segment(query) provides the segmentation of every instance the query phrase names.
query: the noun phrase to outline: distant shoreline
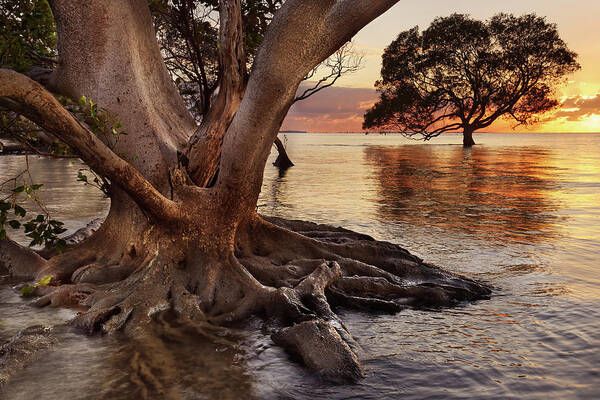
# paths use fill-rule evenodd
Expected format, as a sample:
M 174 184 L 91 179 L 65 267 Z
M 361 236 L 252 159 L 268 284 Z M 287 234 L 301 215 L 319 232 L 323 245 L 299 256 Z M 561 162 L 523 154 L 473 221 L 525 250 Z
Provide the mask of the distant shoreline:
M 279 131 L 279 133 L 306 133 L 310 134 L 314 133 L 323 134 L 360 134 L 364 135 L 368 133 L 368 135 L 378 135 L 376 134 L 385 135 L 389 134 L 398 135 L 403 135 L 399 132 L 376 132 L 354 131 L 344 131 L 332 132 L 312 131 L 290 130 L 284 131 Z M 590 134 L 600 134 L 600 131 L 596 132 L 487 132 L 481 131 L 483 132 L 475 132 L 474 135 L 481 134 L 512 134 L 516 135 L 523 134 Z M 462 134 L 462 132 L 447 132 L 442 135 L 453 135 Z
M 279 131 L 279 133 L 314 133 L 312 132 L 305 131 L 299 130 L 281 130 L 283 131 Z

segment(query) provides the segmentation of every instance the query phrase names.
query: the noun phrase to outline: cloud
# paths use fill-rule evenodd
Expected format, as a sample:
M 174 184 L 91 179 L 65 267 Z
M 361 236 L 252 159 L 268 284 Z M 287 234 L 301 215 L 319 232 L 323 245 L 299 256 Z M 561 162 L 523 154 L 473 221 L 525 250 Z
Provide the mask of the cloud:
M 295 103 L 290 110 L 284 122 L 282 130 L 303 130 L 317 132 L 334 132 L 357 131 L 361 130 L 363 115 L 377 100 L 377 93 L 374 89 L 364 88 L 330 87 L 319 92 L 305 100 Z M 305 83 L 300 87 L 299 92 L 306 88 L 309 83 Z
M 561 104 L 561 108 L 552 116 L 555 118 L 566 118 L 567 121 L 580 121 L 591 116 L 592 114 L 600 115 L 600 92 L 593 97 L 576 96 L 568 98 Z
M 364 113 L 374 104 L 378 97 L 377 93 L 374 89 L 364 88 L 334 87 L 323 90 L 307 99 L 294 104 L 283 124 L 282 130 L 300 130 L 314 132 L 354 132 L 361 131 Z M 574 130 L 579 131 L 583 129 L 581 124 L 595 115 L 600 116 L 600 92 L 592 97 L 579 95 L 565 99 L 558 110 L 542 117 L 538 125 L 532 130 L 564 130 L 568 128 L 565 124 L 557 128 L 556 124 L 570 123 Z M 511 123 L 504 121 L 498 121 L 491 127 L 487 129 L 490 131 L 512 131 Z M 307 87 L 305 82 L 299 91 Z M 530 129 L 520 128 L 520 130 L 530 131 Z

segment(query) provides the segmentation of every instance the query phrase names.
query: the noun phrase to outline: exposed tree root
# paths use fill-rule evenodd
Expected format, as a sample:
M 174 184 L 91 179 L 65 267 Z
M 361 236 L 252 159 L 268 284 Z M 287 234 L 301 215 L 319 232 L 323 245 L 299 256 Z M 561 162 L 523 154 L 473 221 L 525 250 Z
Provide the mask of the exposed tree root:
M 328 379 L 339 381 L 360 379 L 363 371 L 357 356 L 359 348 L 331 306 L 394 313 L 409 307 L 442 307 L 489 297 L 490 289 L 485 285 L 426 263 L 394 244 L 376 241 L 370 237 L 343 229 L 304 222 L 254 216 L 238 228 L 234 251 L 208 252 L 191 240 L 188 248 L 162 233 L 148 233 L 144 242 L 135 244 L 136 251 L 92 253 L 85 242 L 78 248 L 49 260 L 45 270 L 52 269 L 57 285 L 38 289 L 36 305 L 86 307 L 75 319 L 74 324 L 89 333 L 123 331 L 134 338 L 160 321 L 160 335 L 176 341 L 178 333 L 163 322 L 164 315 L 177 315 L 179 322 L 203 337 L 225 346 L 227 341 L 217 334 L 222 327 L 241 321 L 254 314 L 264 314 L 282 328 L 273 335 L 273 340 L 299 356 L 306 365 Z M 150 366 L 151 360 L 132 358 L 132 380 L 159 393 L 164 390 L 160 379 L 152 376 L 160 366 Z
M 28 278 L 32 278 L 37 272 L 43 268 L 45 264 L 45 260 L 33 251 L 23 247 L 9 239 L 0 240 L 0 275 L 5 271 L 9 274 L 15 277 Z

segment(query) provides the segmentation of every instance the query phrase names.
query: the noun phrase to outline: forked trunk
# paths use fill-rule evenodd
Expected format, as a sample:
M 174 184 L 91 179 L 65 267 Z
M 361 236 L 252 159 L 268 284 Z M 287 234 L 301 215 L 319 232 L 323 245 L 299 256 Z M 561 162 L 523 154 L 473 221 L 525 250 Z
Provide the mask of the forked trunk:
M 220 343 L 218 335 L 210 335 L 219 325 L 239 322 L 253 314 L 268 315 L 284 327 L 272 339 L 299 354 L 306 365 L 335 380 L 356 380 L 363 374 L 352 338 L 330 305 L 395 313 L 409 306 L 445 306 L 489 296 L 487 286 L 428 264 L 395 245 L 343 229 L 303 222 L 260 217 L 255 211 L 269 152 L 303 77 L 363 27 L 394 4 L 395 0 L 302 1 L 288 0 L 276 14 L 254 60 L 246 88 L 239 0 L 221 0 L 221 57 L 231 85 L 220 88 L 221 102 L 217 101 L 212 128 L 200 130 L 186 143 L 196 129 L 164 66 L 152 27 L 146 0 L 80 2 L 73 0 L 56 0 L 51 3 L 58 27 L 60 60 L 50 84 L 56 90 L 74 97 L 86 96 L 118 116 L 127 134 L 109 149 L 59 105 L 53 97 L 39 85 L 12 71 L 0 70 L 0 97 L 7 97 L 26 116 L 73 147 L 88 165 L 111 181 L 111 210 L 105 222 L 89 239 L 46 261 L 11 242 L 1 242 L 0 265 L 18 275 L 53 278 L 50 286 L 36 288 L 38 306 L 85 306 L 74 323 L 90 332 L 110 333 L 121 329 L 132 336 L 170 312 Z M 149 372 L 160 371 L 160 364 L 135 367 Z M 20 260 L 34 260 L 23 266 Z

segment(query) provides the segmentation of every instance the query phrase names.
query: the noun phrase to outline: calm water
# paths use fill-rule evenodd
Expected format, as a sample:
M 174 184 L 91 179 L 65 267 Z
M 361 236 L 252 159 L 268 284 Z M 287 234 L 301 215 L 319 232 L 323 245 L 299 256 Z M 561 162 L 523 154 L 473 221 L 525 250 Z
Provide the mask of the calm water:
M 190 335 L 176 344 L 159 347 L 122 341 L 118 336 L 106 338 L 64 334 L 60 344 L 18 375 L 0 394 L 1 399 L 64 399 L 66 389 L 71 399 L 102 398 L 135 398 L 125 372 L 130 359 L 140 353 L 161 361 L 175 359 L 176 380 L 166 376 L 163 382 L 165 397 L 188 399 L 206 398 L 375 399 L 508 399 L 600 399 L 600 134 L 546 134 L 478 135 L 479 146 L 464 152 L 457 137 L 448 136 L 423 145 L 394 135 L 287 134 L 288 151 L 296 165 L 282 177 L 269 163 L 259 205 L 262 213 L 342 225 L 403 246 L 431 262 L 490 282 L 497 289 L 491 300 L 439 312 L 407 311 L 390 317 L 346 312 L 342 316 L 363 349 L 367 378 L 354 386 L 334 386 L 323 383 L 290 361 L 283 351 L 273 346 L 261 323 L 254 320 L 235 350 L 225 350 Z M 51 210 L 73 230 L 106 212 L 108 204 L 97 192 L 74 181 L 79 167 L 66 161 L 30 158 L 34 178 L 48 185 L 42 194 Z M 33 309 L 13 292 L 7 282 L 0 284 L 0 341 L 6 340 L 19 329 L 35 323 L 51 324 L 72 318 L 72 310 Z M 4 157 L 0 159 L 0 180 L 22 169 L 24 157 Z

